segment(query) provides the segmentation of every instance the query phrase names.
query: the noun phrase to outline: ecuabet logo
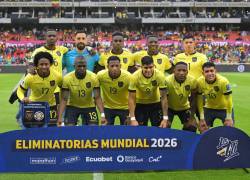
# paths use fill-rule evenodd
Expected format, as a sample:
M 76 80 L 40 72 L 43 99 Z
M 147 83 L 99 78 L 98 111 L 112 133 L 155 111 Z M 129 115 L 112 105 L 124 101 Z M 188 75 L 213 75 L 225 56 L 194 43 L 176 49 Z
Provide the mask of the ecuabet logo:
M 240 153 L 238 151 L 238 140 L 236 140 L 232 141 L 227 138 L 221 137 L 220 137 L 218 146 L 216 147 L 218 151 L 217 150 L 217 155 L 218 155 L 225 158 L 224 161 L 225 162 L 240 155 Z

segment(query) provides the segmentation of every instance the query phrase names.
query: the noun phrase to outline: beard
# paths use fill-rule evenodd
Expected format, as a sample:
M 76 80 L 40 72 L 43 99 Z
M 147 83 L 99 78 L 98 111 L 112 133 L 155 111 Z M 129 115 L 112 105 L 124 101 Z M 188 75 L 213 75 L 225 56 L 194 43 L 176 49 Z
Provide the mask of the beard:
M 83 50 L 85 48 L 85 44 L 83 43 L 77 43 L 76 46 L 78 50 Z

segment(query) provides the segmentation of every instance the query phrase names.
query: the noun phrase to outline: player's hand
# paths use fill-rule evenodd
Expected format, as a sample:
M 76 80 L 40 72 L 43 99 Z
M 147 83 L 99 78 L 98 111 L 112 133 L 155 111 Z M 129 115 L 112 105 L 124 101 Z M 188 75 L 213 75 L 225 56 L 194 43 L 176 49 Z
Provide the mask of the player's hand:
M 196 119 L 193 117 L 194 118 L 190 118 L 187 123 L 188 126 L 193 126 L 197 128 L 198 126 Z
M 199 122 L 199 129 L 200 133 L 204 133 L 205 131 L 209 129 L 209 127 L 207 125 L 205 120 L 203 119 L 202 118 Z
M 61 118 L 57 120 L 57 127 L 61 127 L 63 123 Z
M 233 125 L 233 120 L 231 119 L 226 119 L 224 122 L 224 126 L 228 126 L 233 127 L 234 123 Z
M 102 117 L 101 120 L 101 125 L 107 125 L 108 123 L 107 119 L 104 117 Z
M 133 120 L 131 121 L 130 119 L 130 125 L 133 126 L 138 126 L 139 124 L 137 120 Z
M 22 100 L 23 103 L 31 103 L 30 99 L 28 97 L 24 97 Z
M 171 127 L 171 122 L 168 120 L 162 120 L 159 127 L 162 128 L 167 128 Z

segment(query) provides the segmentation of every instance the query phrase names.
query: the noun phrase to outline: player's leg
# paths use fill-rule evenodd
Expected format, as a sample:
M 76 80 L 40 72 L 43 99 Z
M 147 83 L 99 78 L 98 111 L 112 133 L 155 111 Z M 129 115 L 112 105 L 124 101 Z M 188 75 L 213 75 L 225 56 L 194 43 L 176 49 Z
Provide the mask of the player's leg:
M 181 121 L 182 125 L 183 123 L 183 127 L 182 129 L 186 131 L 195 132 L 196 132 L 197 128 L 197 126 L 196 119 L 191 119 L 191 112 L 188 108 L 188 110 L 178 111 L 178 116 Z
M 159 103 L 154 103 L 149 106 L 151 106 L 150 110 L 148 107 L 149 114 L 150 114 L 149 116 L 151 123 L 152 126 L 158 126 L 156 127 L 160 126 L 162 119 L 163 121 L 163 116 L 162 109 L 160 101 Z
M 168 109 L 168 114 L 169 122 L 171 122 L 170 126 L 167 128 L 171 128 L 172 123 L 175 115 L 175 111 L 169 108 Z
M 97 112 L 96 107 L 93 107 L 89 108 L 83 108 L 83 109 L 82 113 L 83 111 L 82 117 L 84 117 L 84 119 L 82 119 L 82 125 L 98 125 L 98 116 Z
M 117 114 L 120 120 L 120 125 L 125 125 L 125 121 L 126 121 L 129 114 L 129 111 L 127 110 L 117 110 Z
M 65 126 L 76 126 L 77 124 L 80 113 L 80 112 L 79 108 L 78 108 L 71 106 L 66 106 L 64 121 Z
M 204 115 L 206 123 L 208 127 L 208 128 L 213 127 L 214 120 L 216 119 L 215 113 L 216 113 L 213 109 L 205 108 L 204 109 Z
M 138 122 L 139 125 L 142 126 L 146 126 L 148 125 L 149 113 L 147 110 L 148 109 L 146 104 L 142 104 L 136 103 L 135 113 L 135 117 Z
M 50 120 L 48 124 L 49 127 L 53 127 L 57 126 L 57 121 L 58 117 L 57 112 L 57 106 L 55 105 L 56 106 L 51 106 L 50 109 Z
M 115 118 L 116 116 L 114 110 L 108 108 L 104 108 L 105 118 L 107 119 L 108 123 L 108 125 L 114 125 Z

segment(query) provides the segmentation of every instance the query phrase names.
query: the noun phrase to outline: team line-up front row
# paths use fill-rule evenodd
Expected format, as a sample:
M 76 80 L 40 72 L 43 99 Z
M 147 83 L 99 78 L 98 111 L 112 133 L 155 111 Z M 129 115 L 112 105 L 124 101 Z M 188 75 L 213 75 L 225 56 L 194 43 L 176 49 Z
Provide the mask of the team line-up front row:
M 213 126 L 213 122 L 217 118 L 221 119 L 225 126 L 234 126 L 232 108 L 232 91 L 228 80 L 224 77 L 216 73 L 215 65 L 211 62 L 205 62 L 202 67 L 203 75 L 197 79 L 188 74 L 188 64 L 182 61 L 175 63 L 173 70 L 173 74 L 165 76 L 162 72 L 156 69 L 153 58 L 146 55 L 141 58 L 141 67 L 132 74 L 125 70 L 121 69 L 121 59 L 117 56 L 110 56 L 107 60 L 107 68 L 98 72 L 97 74 L 87 70 L 87 62 L 84 56 L 76 56 L 74 63 L 75 70 L 62 77 L 58 72 L 49 67 L 53 64 L 53 58 L 51 54 L 47 52 L 38 52 L 34 57 L 34 65 L 36 70 L 36 74 L 28 74 L 17 90 L 17 95 L 20 101 L 25 103 L 34 102 L 48 102 L 54 115 L 50 120 L 49 126 L 60 126 L 63 120 L 66 126 L 72 126 L 77 125 L 79 117 L 82 117 L 82 125 L 99 125 L 99 120 L 96 106 L 100 114 L 100 120 L 102 125 L 113 125 L 116 117 L 119 117 L 121 125 L 128 124 L 135 126 L 142 125 L 147 126 L 149 119 L 152 126 L 156 126 L 164 128 L 170 128 L 175 115 L 178 116 L 181 121 L 184 130 L 196 132 L 197 126 L 201 133 Z M 58 104 L 55 95 L 55 91 L 59 86 L 61 97 Z M 31 93 L 27 98 L 25 95 L 30 88 Z

